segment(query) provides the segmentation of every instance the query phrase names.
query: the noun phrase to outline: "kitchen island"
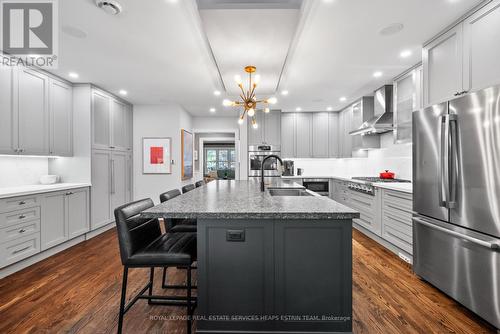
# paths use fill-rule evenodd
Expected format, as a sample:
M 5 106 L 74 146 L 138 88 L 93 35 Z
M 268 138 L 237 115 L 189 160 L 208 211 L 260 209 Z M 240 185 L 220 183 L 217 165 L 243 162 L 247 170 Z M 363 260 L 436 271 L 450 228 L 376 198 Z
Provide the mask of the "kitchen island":
M 202 333 L 300 333 L 332 333 L 352 331 L 352 243 L 351 239 L 352 219 L 359 217 L 359 213 L 326 197 L 315 196 L 293 181 L 277 180 L 266 186 L 266 192 L 260 192 L 259 183 L 255 181 L 214 181 L 202 187 L 145 211 L 143 215 L 149 218 L 196 218 L 198 222 L 198 285 L 197 332 Z

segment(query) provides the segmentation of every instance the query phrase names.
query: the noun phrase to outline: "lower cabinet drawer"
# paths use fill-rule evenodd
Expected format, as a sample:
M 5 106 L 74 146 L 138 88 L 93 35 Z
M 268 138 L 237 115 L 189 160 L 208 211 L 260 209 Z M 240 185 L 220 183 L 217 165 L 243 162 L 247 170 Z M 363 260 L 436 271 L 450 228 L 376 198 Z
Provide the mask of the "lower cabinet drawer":
M 32 234 L 36 232 L 40 232 L 40 220 L 32 220 L 0 229 L 0 244 L 26 236 Z
M 0 244 L 0 268 L 14 263 L 29 257 L 36 254 L 40 252 L 40 234 L 41 233 L 37 232 L 30 235 L 27 235 L 21 238 L 4 243 Z
M 40 207 L 33 207 L 20 210 L 12 211 L 0 214 L 0 228 L 3 228 L 22 223 L 29 221 L 40 219 Z
M 409 221 L 398 216 L 386 212 L 383 215 L 382 237 L 410 254 L 412 254 L 412 245 L 413 241 L 412 236 L 412 232 L 411 217 Z
M 31 196 L 16 197 L 14 198 L 0 199 L 0 213 L 17 210 L 19 210 L 34 206 L 40 206 L 40 197 L 36 195 L 29 195 Z

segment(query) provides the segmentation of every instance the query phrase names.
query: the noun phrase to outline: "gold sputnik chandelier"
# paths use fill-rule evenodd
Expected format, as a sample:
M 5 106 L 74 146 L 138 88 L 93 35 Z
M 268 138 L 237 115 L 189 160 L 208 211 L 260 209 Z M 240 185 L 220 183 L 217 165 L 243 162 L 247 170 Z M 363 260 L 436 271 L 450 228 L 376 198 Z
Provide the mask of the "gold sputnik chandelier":
M 241 91 L 240 98 L 242 100 L 234 101 L 226 99 L 223 101 L 223 105 L 227 107 L 243 107 L 243 110 L 238 121 L 240 125 L 244 122 L 245 114 L 251 119 L 252 125 L 254 129 L 258 129 L 258 124 L 255 115 L 258 110 L 268 114 L 270 111 L 269 104 L 277 104 L 277 99 L 273 97 L 261 100 L 257 100 L 255 91 L 260 79 L 259 74 L 252 78 L 252 74 L 256 72 L 256 66 L 247 66 L 243 69 L 249 74 L 249 84 L 248 89 L 245 90 L 241 76 L 235 76 L 235 80 Z M 263 104 L 263 109 L 258 109 L 260 104 Z

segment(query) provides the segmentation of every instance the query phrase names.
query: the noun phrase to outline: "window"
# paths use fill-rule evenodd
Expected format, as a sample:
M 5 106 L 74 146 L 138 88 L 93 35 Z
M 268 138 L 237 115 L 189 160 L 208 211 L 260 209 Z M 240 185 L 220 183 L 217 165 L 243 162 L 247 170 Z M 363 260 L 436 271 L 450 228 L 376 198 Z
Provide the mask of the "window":
M 220 178 L 234 178 L 234 174 L 236 162 L 235 149 L 231 147 L 205 147 L 204 152 L 204 173 L 206 176 L 215 171 Z

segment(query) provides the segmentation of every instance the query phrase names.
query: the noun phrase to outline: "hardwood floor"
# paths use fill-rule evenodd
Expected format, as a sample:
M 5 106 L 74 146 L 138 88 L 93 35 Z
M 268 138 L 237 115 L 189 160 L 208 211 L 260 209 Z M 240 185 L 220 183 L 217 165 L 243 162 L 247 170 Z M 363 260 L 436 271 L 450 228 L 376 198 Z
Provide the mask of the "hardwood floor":
M 118 307 L 121 285 L 122 270 L 115 231 L 111 230 L 0 281 L 0 333 L 116 333 Z M 353 289 L 354 333 L 496 333 L 494 328 L 434 288 L 413 275 L 409 267 L 392 253 L 357 231 L 353 233 Z M 154 319 L 160 316 L 184 316 L 185 308 L 150 306 L 144 301 L 138 301 L 125 316 L 124 333 L 186 333 L 185 322 L 181 320 Z M 147 270 L 135 269 L 129 273 L 129 295 L 138 291 L 148 280 Z M 169 269 L 170 279 L 179 283 L 185 278 L 184 273 L 173 269 Z M 157 269 L 155 278 L 157 283 L 161 281 L 161 271 Z M 163 293 L 157 284 L 155 289 L 159 293 Z

